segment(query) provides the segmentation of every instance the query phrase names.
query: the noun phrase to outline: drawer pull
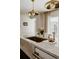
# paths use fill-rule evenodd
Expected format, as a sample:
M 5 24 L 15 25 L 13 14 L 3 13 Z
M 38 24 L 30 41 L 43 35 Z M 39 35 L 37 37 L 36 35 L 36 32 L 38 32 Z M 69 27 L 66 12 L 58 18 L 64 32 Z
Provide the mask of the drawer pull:
M 37 52 L 33 53 L 33 55 L 34 55 L 36 59 L 41 59 L 41 58 Z

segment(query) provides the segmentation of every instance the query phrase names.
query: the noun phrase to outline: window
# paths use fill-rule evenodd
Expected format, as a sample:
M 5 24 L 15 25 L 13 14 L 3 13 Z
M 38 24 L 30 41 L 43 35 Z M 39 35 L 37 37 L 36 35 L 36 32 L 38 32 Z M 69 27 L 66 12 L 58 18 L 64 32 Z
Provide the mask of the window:
M 58 36 L 58 17 L 53 17 L 49 16 L 48 19 L 48 33 L 51 34 L 53 33 L 51 32 L 55 32 L 56 36 Z

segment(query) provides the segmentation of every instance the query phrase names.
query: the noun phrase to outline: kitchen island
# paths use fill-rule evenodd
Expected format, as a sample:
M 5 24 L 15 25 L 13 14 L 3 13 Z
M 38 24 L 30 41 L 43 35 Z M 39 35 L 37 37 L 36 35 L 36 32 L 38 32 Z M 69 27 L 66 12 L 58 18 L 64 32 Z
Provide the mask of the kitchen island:
M 58 43 L 57 42 L 50 42 L 48 40 L 45 40 L 41 42 L 36 42 L 26 38 L 26 37 L 21 37 L 21 42 L 20 45 L 21 47 L 20 47 L 30 58 L 33 59 L 34 57 L 33 56 L 36 51 L 38 56 L 35 57 L 39 57 L 39 59 L 59 59 L 59 47 L 58 47 Z M 29 45 L 30 47 L 27 47 Z M 26 44 L 28 42 L 28 44 Z M 28 48 L 28 51 L 27 48 Z M 25 43 L 24 43 L 25 42 Z M 26 45 L 25 44 L 26 44 Z M 26 45 L 27 45 L 27 46 Z M 26 50 L 27 50 L 27 51 Z M 28 53 L 27 53 L 28 52 Z M 30 54 L 29 54 L 30 53 Z M 33 57 L 33 58 L 32 57 Z

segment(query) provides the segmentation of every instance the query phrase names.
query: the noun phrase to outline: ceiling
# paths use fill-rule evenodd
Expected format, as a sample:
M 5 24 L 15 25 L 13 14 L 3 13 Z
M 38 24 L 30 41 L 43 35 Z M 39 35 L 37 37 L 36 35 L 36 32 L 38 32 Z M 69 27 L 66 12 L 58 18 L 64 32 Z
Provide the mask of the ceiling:
M 27 12 L 31 11 L 33 7 L 32 8 L 32 4 L 31 0 L 20 0 L 20 8 L 21 12 Z M 49 1 L 50 0 L 35 0 L 34 4 L 34 8 L 38 11 L 41 12 L 43 12 L 50 11 L 48 10 L 44 7 L 45 3 Z

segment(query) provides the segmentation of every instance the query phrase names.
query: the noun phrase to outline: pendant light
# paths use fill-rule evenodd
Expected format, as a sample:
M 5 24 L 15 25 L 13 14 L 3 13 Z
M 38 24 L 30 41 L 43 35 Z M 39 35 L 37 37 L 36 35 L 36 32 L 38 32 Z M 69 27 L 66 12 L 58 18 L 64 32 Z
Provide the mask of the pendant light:
M 39 15 L 39 11 L 38 13 L 35 9 L 34 11 L 34 4 L 35 0 L 31 0 L 33 3 L 33 9 L 29 12 L 28 13 L 30 17 L 35 17 L 33 16 Z
M 48 1 L 45 5 L 45 8 L 49 10 L 50 10 L 54 9 L 59 8 L 59 1 L 57 0 L 52 0 Z

